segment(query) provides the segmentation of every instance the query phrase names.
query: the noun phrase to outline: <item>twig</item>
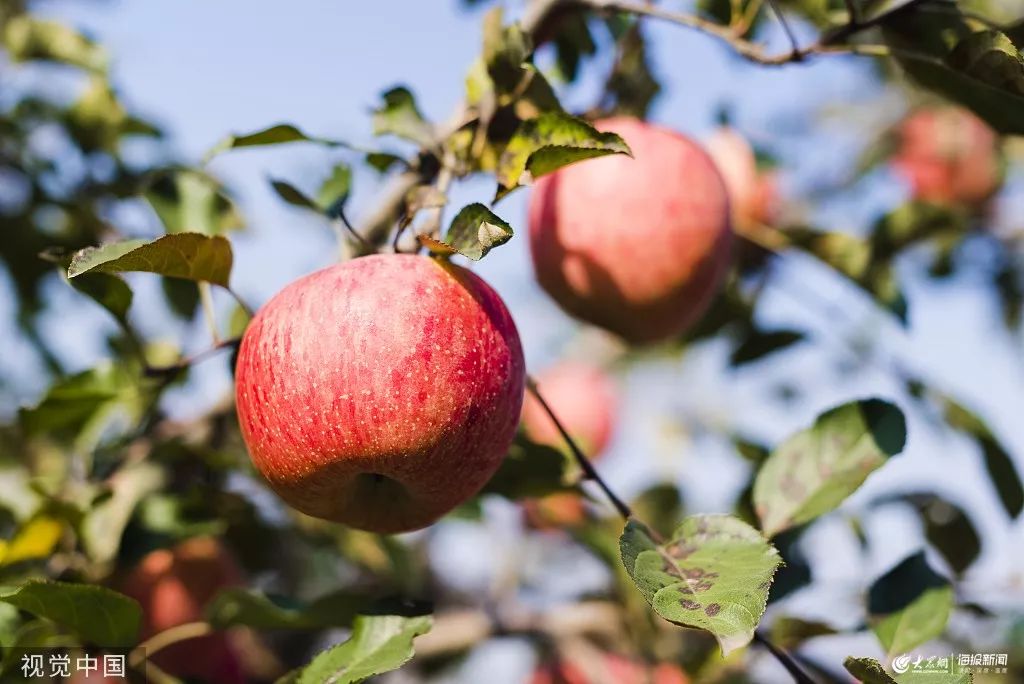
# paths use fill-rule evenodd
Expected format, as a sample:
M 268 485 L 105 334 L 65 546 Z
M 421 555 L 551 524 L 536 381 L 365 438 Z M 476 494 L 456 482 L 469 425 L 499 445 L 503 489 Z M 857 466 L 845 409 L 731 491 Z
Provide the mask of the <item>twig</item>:
M 804 58 L 804 53 L 801 49 L 795 35 L 790 26 L 782 11 L 778 5 L 777 0 L 768 0 L 769 5 L 782 27 L 791 47 L 791 57 L 794 62 L 800 61 Z
M 616 510 L 624 519 L 629 520 L 632 516 L 632 512 L 629 506 L 618 497 L 596 471 L 591 463 L 564 427 L 540 393 L 533 378 L 527 378 L 527 388 L 536 399 L 555 425 L 561 436 L 564 439 L 578 464 L 583 471 L 587 479 L 593 481 L 599 486 Z
M 237 347 L 241 342 L 241 338 L 233 338 L 225 340 L 221 340 L 212 347 L 196 354 L 192 357 L 188 357 L 172 365 L 159 367 L 145 367 L 144 374 L 148 377 L 158 378 L 163 377 L 172 377 L 194 365 L 203 361 L 209 358 L 222 349 Z
M 771 653 L 782 665 L 798 684 L 816 684 L 787 653 L 769 641 L 761 632 L 755 631 L 753 640 Z
M 205 319 L 215 345 L 220 344 L 220 337 L 218 332 L 214 305 L 212 297 L 211 287 L 208 282 L 203 281 L 198 283 L 198 287 Z
M 254 314 L 254 310 L 247 304 L 235 290 L 230 287 L 225 287 L 225 289 L 229 294 L 249 317 L 252 318 Z
M 129 653 L 128 660 L 133 667 L 137 667 L 156 653 L 173 644 L 207 635 L 213 632 L 212 626 L 206 622 L 192 622 L 179 625 L 160 632 L 140 644 Z

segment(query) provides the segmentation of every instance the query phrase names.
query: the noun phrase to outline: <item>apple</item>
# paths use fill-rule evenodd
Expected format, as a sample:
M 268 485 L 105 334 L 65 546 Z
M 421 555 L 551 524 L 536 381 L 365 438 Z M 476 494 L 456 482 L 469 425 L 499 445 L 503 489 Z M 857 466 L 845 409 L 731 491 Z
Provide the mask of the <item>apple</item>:
M 1002 180 L 1002 168 L 996 133 L 985 123 L 969 111 L 958 107 L 947 106 L 917 110 L 900 123 L 898 131 L 898 148 L 892 160 L 893 168 L 908 181 L 915 199 L 949 205 L 980 206 L 998 190 Z
M 514 437 L 523 400 L 525 369 L 519 336 L 510 314 L 495 291 L 471 271 L 441 260 L 406 254 L 364 256 L 314 273 L 289 284 L 258 312 L 242 337 L 236 369 L 236 401 L 241 430 L 255 467 L 286 502 L 305 514 L 373 532 L 396 533 L 425 527 L 477 493 L 498 468 Z
M 722 126 L 709 137 L 705 146 L 721 173 L 729 193 L 734 222 L 738 230 L 773 223 L 778 213 L 778 197 L 777 178 L 776 173 L 759 171 L 754 150 L 745 138 L 732 127 Z
M 537 376 L 538 390 L 556 416 L 576 442 L 591 459 L 598 458 L 604 451 L 612 435 L 617 410 L 616 391 L 612 380 L 599 368 L 588 363 L 569 361 L 551 367 Z M 531 395 L 524 400 L 522 415 L 522 425 L 527 436 L 534 442 L 565 450 L 565 443 L 554 422 L 536 399 Z
M 230 555 L 216 539 L 209 537 L 197 537 L 185 541 L 170 549 L 161 549 L 148 553 L 118 587 L 123 593 L 137 600 L 143 608 L 142 639 L 147 638 L 176 626 L 204 620 L 204 608 L 220 590 L 242 583 L 242 573 Z M 170 674 L 180 677 L 199 677 L 204 681 L 223 683 L 243 682 L 242 668 L 224 633 L 216 633 L 175 643 L 153 655 L 153 662 Z
M 724 182 L 713 161 L 697 143 L 676 132 L 631 118 L 611 118 L 595 123 L 600 130 L 617 132 L 630 146 L 634 156 L 612 155 L 571 165 L 539 179 L 531 195 L 529 214 L 530 249 L 536 277 L 545 291 L 570 315 L 613 332 L 631 344 L 650 344 L 682 334 L 701 317 L 717 293 L 728 267 L 732 237 L 728 197 Z

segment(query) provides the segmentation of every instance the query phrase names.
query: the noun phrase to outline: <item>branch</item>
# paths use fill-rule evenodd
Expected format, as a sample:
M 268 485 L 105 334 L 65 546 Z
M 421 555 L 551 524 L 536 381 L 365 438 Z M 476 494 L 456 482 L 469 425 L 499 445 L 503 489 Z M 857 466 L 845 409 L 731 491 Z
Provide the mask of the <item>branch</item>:
M 755 631 L 753 639 L 754 641 L 768 650 L 782 665 L 792 677 L 797 684 L 816 684 L 800 667 L 790 655 L 775 645 L 770 641 L 760 632 Z
M 624 519 L 629 520 L 632 516 L 631 509 L 611 489 L 596 471 L 591 463 L 555 415 L 550 407 L 539 392 L 535 380 L 527 377 L 527 388 L 550 418 L 567 444 L 585 475 L 587 479 L 594 481 L 602 490 L 617 511 Z
M 219 351 L 223 349 L 237 347 L 241 342 L 241 338 L 230 338 L 232 339 L 222 340 L 211 347 L 190 357 L 185 358 L 178 362 L 167 366 L 149 367 L 144 367 L 144 374 L 148 377 L 158 378 L 161 377 L 172 377 L 194 365 L 211 357 Z

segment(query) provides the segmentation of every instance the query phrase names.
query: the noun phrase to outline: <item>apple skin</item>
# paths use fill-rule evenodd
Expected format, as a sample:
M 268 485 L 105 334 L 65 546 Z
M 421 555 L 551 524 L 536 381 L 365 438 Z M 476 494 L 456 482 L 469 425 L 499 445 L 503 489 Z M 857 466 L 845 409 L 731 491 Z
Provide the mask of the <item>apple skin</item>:
M 898 149 L 892 160 L 893 168 L 909 182 L 914 199 L 947 205 L 980 206 L 998 190 L 1002 181 L 1002 166 L 998 150 L 996 133 L 985 123 L 969 111 L 955 107 L 939 107 L 915 111 L 901 123 L 898 130 Z
M 477 493 L 499 467 L 515 434 L 524 394 L 525 365 L 516 327 L 502 300 L 482 279 L 463 268 L 424 256 L 392 254 L 362 257 L 314 273 L 289 284 L 257 313 L 242 339 L 236 370 L 236 397 L 242 434 L 256 468 L 286 502 L 303 513 L 372 532 L 394 533 L 424 528 Z
M 543 289 L 570 315 L 608 330 L 635 345 L 651 344 L 681 334 L 704 314 L 718 290 L 729 264 L 732 235 L 727 189 L 712 160 L 699 145 L 679 133 L 631 118 L 612 118 L 595 123 L 600 130 L 617 132 L 631 147 L 634 157 L 611 155 L 568 166 L 539 179 L 532 193 L 529 211 L 530 248 L 536 276 Z
M 747 140 L 737 130 L 722 125 L 707 139 L 705 146 L 709 154 L 715 162 L 725 182 L 730 198 L 734 223 L 740 229 L 772 224 L 778 216 L 778 198 L 777 177 L 773 172 L 759 172 L 755 152 Z
M 145 639 L 176 626 L 202 620 L 205 607 L 221 589 L 242 584 L 242 574 L 234 560 L 216 539 L 209 537 L 195 537 L 187 540 L 170 549 L 161 549 L 148 553 L 119 585 L 121 591 L 139 602 L 144 610 L 141 638 Z M 230 645 L 226 634 L 215 633 L 170 645 L 153 656 L 154 662 L 170 674 L 180 677 L 199 677 L 204 681 L 232 684 L 244 682 L 241 663 Z

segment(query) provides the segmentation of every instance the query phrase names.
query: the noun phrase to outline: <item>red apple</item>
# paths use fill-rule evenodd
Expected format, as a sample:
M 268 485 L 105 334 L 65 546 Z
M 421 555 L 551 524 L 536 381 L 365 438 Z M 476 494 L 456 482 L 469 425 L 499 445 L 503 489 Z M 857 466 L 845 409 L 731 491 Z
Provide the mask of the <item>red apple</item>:
M 706 148 L 722 175 L 729 193 L 734 223 L 740 229 L 773 223 L 778 213 L 778 201 L 777 178 L 773 172 L 759 172 L 755 152 L 746 139 L 731 127 L 721 127 L 706 141 Z
M 530 202 L 530 247 L 538 282 L 563 309 L 575 317 L 607 329 L 634 344 L 654 343 L 681 334 L 702 316 L 717 292 L 727 269 L 732 236 L 726 187 L 711 158 L 694 141 L 673 131 L 630 118 L 613 118 L 596 123 L 598 129 L 619 133 L 631 147 L 634 157 L 613 155 L 568 166 L 538 180 Z
M 900 124 L 898 148 L 892 162 L 895 170 L 908 180 L 914 198 L 935 203 L 974 206 L 981 205 L 998 190 L 1002 180 L 1002 173 L 997 136 L 989 126 L 969 111 L 953 106 L 917 110 Z
M 142 639 L 147 638 L 176 626 L 203 620 L 204 608 L 220 590 L 241 583 L 241 571 L 218 541 L 208 536 L 188 539 L 171 549 L 162 549 L 148 553 L 119 586 L 122 592 L 138 601 L 143 609 Z M 175 643 L 153 655 L 153 661 L 170 674 L 180 677 L 200 677 L 203 681 L 231 683 L 244 681 L 241 666 L 224 633 L 216 633 Z
M 606 447 L 612 434 L 617 409 L 616 392 L 613 382 L 600 368 L 581 362 L 565 362 L 548 369 L 537 376 L 538 390 L 564 427 L 589 457 L 598 458 Z M 522 424 L 527 435 L 532 441 L 564 449 L 565 443 L 555 424 L 536 399 L 531 394 L 523 401 Z
M 236 370 L 236 396 L 241 430 L 254 464 L 284 501 L 306 514 L 374 532 L 391 533 L 423 528 L 477 493 L 498 468 L 514 436 L 523 398 L 525 370 L 518 332 L 500 297 L 480 278 L 461 267 L 423 256 L 391 254 L 359 258 L 306 276 L 286 287 L 257 313 L 242 339 Z

